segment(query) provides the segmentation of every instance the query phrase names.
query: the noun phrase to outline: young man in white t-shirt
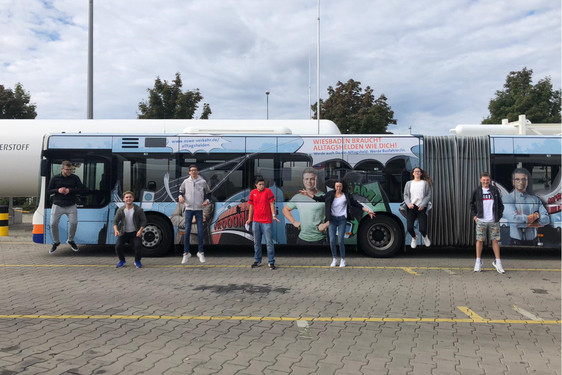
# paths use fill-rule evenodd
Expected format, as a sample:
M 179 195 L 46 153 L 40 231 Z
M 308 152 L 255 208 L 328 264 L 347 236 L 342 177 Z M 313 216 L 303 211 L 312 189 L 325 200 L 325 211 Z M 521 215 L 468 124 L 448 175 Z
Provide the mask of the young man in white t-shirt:
M 491 176 L 486 172 L 482 172 L 480 180 L 481 186 L 477 187 L 472 194 L 470 204 L 472 217 L 476 224 L 476 262 L 474 268 L 474 272 L 480 272 L 482 265 L 481 255 L 483 248 L 483 243 L 487 234 L 491 241 L 494 254 L 496 259 L 492 264 L 500 275 L 505 273 L 500 258 L 500 249 L 499 245 L 500 235 L 500 230 L 499 221 L 502 216 L 504 208 L 499 190 L 495 186 L 491 186 Z

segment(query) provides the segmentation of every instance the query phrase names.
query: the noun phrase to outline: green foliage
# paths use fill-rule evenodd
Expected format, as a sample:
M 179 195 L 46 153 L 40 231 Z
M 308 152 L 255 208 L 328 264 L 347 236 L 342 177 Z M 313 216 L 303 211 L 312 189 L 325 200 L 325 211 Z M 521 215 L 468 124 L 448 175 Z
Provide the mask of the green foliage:
M 525 67 L 520 71 L 514 71 L 510 72 L 506 79 L 503 90 L 496 91 L 495 98 L 491 99 L 488 108 L 491 114 L 482 122 L 486 124 L 499 124 L 502 120 L 507 118 L 510 122 L 517 121 L 519 115 L 524 114 L 533 123 L 561 123 L 561 90 L 554 90 L 551 81 L 550 77 L 542 78 L 536 85 L 532 85 L 532 77 L 533 71 Z
M 203 106 L 203 110 L 200 119 L 209 119 L 209 117 L 212 113 L 211 109 L 208 103 L 204 103 Z
M 139 108 L 140 114 L 138 114 L 138 119 L 194 119 L 200 102 L 203 98 L 198 89 L 191 91 L 182 92 L 182 80 L 179 72 L 177 72 L 174 80 L 170 85 L 166 80 L 162 81 L 159 77 L 156 78 L 154 88 L 148 89 L 149 97 L 147 101 L 143 101 L 139 103 Z M 209 104 L 204 103 L 201 119 L 208 119 L 210 114 L 212 113 Z
M 361 82 L 350 79 L 345 83 L 338 81 L 335 89 L 331 86 L 328 87 L 329 98 L 325 101 L 320 98 L 321 110 L 321 118 L 331 120 L 336 123 L 342 133 L 359 134 L 383 134 L 388 133 L 387 128 L 388 124 L 395 124 L 398 122 L 393 118 L 394 113 L 387 102 L 387 97 L 383 94 L 376 99 L 373 94 L 373 90 L 368 85 L 364 91 L 361 87 Z M 317 118 L 317 107 L 315 103 L 312 107 L 314 114 L 313 118 Z
M 7 88 L 0 84 L 0 119 L 33 119 L 37 116 L 36 109 L 36 105 L 32 103 L 30 105 L 30 94 L 24 90 L 22 84 L 17 83 L 14 90 Z

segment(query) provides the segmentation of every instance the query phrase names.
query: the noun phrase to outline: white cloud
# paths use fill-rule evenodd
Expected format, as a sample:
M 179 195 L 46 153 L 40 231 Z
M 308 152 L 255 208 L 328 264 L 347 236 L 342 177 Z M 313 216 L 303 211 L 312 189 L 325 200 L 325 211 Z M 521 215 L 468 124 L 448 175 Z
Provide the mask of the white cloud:
M 533 69 L 535 81 L 549 75 L 556 89 L 560 87 L 561 53 L 561 2 L 508 0 L 486 1 L 455 0 L 450 2 L 357 0 L 347 2 L 323 0 L 321 4 L 321 96 L 326 98 L 326 87 L 352 78 L 372 87 L 376 96 L 385 93 L 398 121 L 398 126 L 389 127 L 395 132 L 408 133 L 410 125 L 415 133 L 447 134 L 449 129 L 460 123 L 479 123 L 488 113 L 487 106 L 495 91 L 501 89 L 508 72 L 527 67 Z M 312 102 L 316 102 L 316 31 L 317 1 L 201 0 L 188 1 L 170 0 L 166 2 L 121 0 L 116 2 L 96 0 L 94 19 L 94 118 L 136 118 L 139 101 L 146 99 L 146 89 L 153 86 L 156 76 L 172 81 L 176 72 L 181 72 L 185 90 L 199 88 L 214 112 L 211 118 L 265 118 L 265 91 L 269 89 L 270 118 L 305 118 L 309 113 L 309 80 Z M 0 84 L 11 87 L 20 81 L 38 106 L 38 118 L 84 118 L 86 114 L 88 1 L 64 0 L 0 0 Z

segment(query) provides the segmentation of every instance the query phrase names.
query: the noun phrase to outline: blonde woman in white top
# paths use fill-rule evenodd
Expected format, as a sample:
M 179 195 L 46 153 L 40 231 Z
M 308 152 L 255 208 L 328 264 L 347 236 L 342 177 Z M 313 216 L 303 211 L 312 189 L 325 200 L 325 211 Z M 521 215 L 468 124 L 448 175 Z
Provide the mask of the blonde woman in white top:
M 417 246 L 417 237 L 414 228 L 414 223 L 417 218 L 420 232 L 422 235 L 425 246 L 430 246 L 431 242 L 427 235 L 427 215 L 428 207 L 431 202 L 431 186 L 432 182 L 430 177 L 426 175 L 424 171 L 419 167 L 415 167 L 412 172 L 413 178 L 406 183 L 404 190 L 404 201 L 407 207 L 407 229 L 412 238 L 411 247 L 414 248 Z

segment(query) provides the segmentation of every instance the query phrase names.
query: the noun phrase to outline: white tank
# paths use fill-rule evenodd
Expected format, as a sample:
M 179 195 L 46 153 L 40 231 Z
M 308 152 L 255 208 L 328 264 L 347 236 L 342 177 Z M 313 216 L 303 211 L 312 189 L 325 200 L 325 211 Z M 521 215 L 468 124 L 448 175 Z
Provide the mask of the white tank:
M 470 136 L 493 135 L 560 135 L 562 132 L 562 125 L 553 123 L 549 124 L 543 124 L 535 123 L 537 124 L 525 123 L 521 125 L 516 122 L 514 126 L 512 123 L 504 124 L 493 124 L 487 125 L 488 124 L 471 125 L 457 125 L 454 129 L 450 129 L 450 132 L 458 136 Z
M 457 125 L 454 129 L 450 129 L 450 132 L 458 136 L 471 136 L 494 135 L 518 135 L 518 130 L 515 126 L 509 125 L 486 125 L 482 124 L 480 125 Z

